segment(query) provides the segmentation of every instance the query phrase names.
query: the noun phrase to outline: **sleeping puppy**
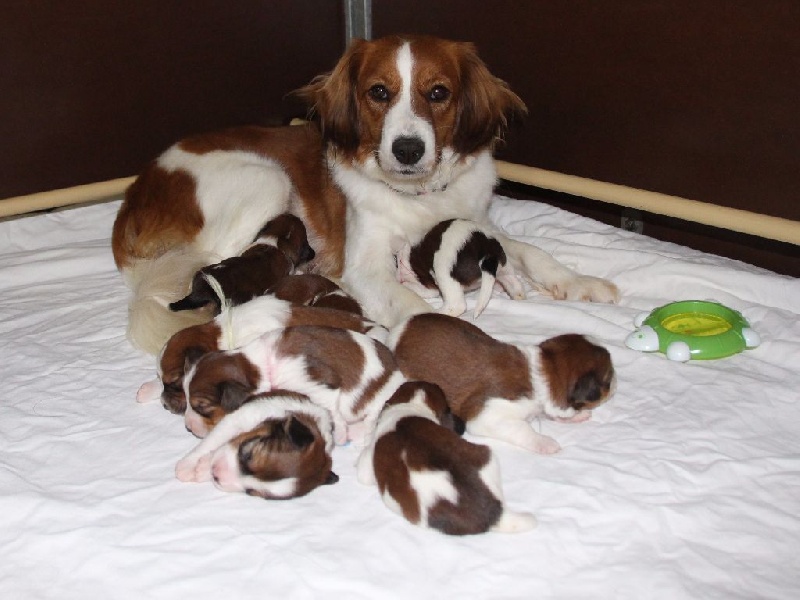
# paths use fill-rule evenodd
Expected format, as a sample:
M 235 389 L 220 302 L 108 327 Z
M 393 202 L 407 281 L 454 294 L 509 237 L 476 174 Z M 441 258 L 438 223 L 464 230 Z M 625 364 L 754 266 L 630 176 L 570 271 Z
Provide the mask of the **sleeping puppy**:
M 467 431 L 475 435 L 500 439 L 537 453 L 550 454 L 558 451 L 561 446 L 552 438 L 535 432 L 527 421 L 539 415 L 566 422 L 580 422 L 591 418 L 591 410 L 609 398 L 615 387 L 615 374 L 608 351 L 577 334 L 563 335 L 548 339 L 536 346 L 518 346 L 496 340 L 475 326 L 460 319 L 439 314 L 430 313 L 414 316 L 390 332 L 389 344 L 394 350 L 397 363 L 407 379 L 429 381 L 441 387 L 454 414 L 465 421 Z
M 168 305 L 172 311 L 191 310 L 211 304 L 218 315 L 223 306 L 237 306 L 255 297 L 266 294 L 283 277 L 294 272 L 297 266 L 314 258 L 315 253 L 308 243 L 305 227 L 300 219 L 290 214 L 282 214 L 268 222 L 259 232 L 254 242 L 239 255 L 203 268 L 194 275 L 190 293 L 184 298 Z
M 519 532 L 536 527 L 536 519 L 528 513 L 514 513 L 504 509 L 499 466 L 489 447 L 468 442 L 459 436 L 464 430 L 464 422 L 452 415 L 441 388 L 434 384 L 423 382 L 407 382 L 400 386 L 381 412 L 371 444 L 362 451 L 357 464 L 359 481 L 366 484 L 377 484 L 385 504 L 413 524 L 435 529 L 450 535 L 478 534 L 488 531 Z
M 363 316 L 363 311 L 359 303 L 345 292 L 335 283 L 329 279 L 317 274 L 306 273 L 284 276 L 273 288 L 271 292 L 275 297 L 288 301 L 293 304 L 337 309 Z
M 307 395 L 311 401 L 331 411 L 334 427 L 334 440 L 340 445 L 352 440 L 360 443 L 363 437 L 371 432 L 382 406 L 404 380 L 388 348 L 381 343 L 363 334 L 331 327 L 299 326 L 269 332 L 236 350 L 209 353 L 203 356 L 189 369 L 184 379 L 184 389 L 187 399 L 185 422 L 187 429 L 199 437 L 204 437 L 227 414 L 237 409 L 251 395 L 275 389 L 283 389 Z
M 291 326 L 310 325 L 333 327 L 355 331 L 372 336 L 381 341 L 385 340 L 387 333 L 385 329 L 355 314 L 327 308 L 311 308 L 303 306 L 293 306 L 288 302 L 269 296 L 260 296 L 239 306 L 231 307 L 208 323 L 188 327 L 174 334 L 163 347 L 158 358 L 158 377 L 143 384 L 137 394 L 137 402 L 146 403 L 160 399 L 165 409 L 177 414 L 184 414 L 186 407 L 183 380 L 188 367 L 206 353 L 222 350 L 230 350 L 248 343 L 266 332 Z
M 279 390 L 248 398 L 248 402 L 224 418 L 213 431 L 176 465 L 175 472 L 178 480 L 202 482 L 211 479 L 216 487 L 227 492 L 242 492 L 267 499 L 286 499 L 305 495 L 318 486 L 338 482 L 338 476 L 331 471 L 332 427 L 328 411 L 314 404 L 306 396 Z
M 434 297 L 439 291 L 443 300 L 443 305 L 439 312 L 457 317 L 467 309 L 463 292 L 480 289 L 474 312 L 475 319 L 482 313 L 489 301 L 496 280 L 513 299 L 525 299 L 525 290 L 508 261 L 501 244 L 490 232 L 474 222 L 462 219 L 452 219 L 438 222 L 415 247 L 405 242 L 397 256 L 397 279 L 422 297 Z

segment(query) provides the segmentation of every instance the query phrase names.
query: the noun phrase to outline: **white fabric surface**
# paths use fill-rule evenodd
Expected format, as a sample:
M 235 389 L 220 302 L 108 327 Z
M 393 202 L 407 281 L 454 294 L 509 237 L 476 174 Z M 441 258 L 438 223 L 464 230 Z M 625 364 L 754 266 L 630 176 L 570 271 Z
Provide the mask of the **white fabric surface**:
M 619 378 L 617 394 L 585 424 L 535 423 L 564 446 L 559 454 L 545 458 L 490 441 L 500 459 L 508 506 L 534 512 L 541 524 L 534 532 L 453 538 L 412 526 L 383 506 L 375 488 L 359 485 L 354 475 L 355 447 L 336 448 L 333 467 L 342 480 L 299 499 L 277 502 L 220 492 L 210 484 L 182 484 L 173 477 L 174 463 L 196 443 L 179 419 L 156 403 L 141 406 L 134 401 L 138 385 L 154 376 L 154 359 L 134 351 L 125 338 L 127 291 L 113 264 L 108 240 L 118 201 L 0 223 L 0 598 L 262 599 L 524 598 L 703 599 L 800 598 L 800 282 L 757 268 L 618 230 L 544 205 L 497 198 L 492 217 L 511 234 L 537 244 L 580 272 L 612 278 L 624 293 L 617 306 L 560 302 L 532 292 L 526 301 L 513 302 L 498 292 L 476 324 L 503 340 L 530 344 L 563 332 L 589 333 L 611 350 Z M 624 347 L 636 314 L 679 299 L 715 299 L 743 313 L 764 340 L 762 346 L 722 360 L 679 363 Z

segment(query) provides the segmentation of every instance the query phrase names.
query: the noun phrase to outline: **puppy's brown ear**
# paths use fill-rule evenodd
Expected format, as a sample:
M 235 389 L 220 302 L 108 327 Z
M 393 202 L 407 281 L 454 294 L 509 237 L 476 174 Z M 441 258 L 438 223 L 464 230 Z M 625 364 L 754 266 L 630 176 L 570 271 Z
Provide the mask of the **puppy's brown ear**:
M 332 471 L 330 471 L 327 476 L 325 480 L 323 481 L 322 485 L 329 485 L 337 483 L 339 480 L 339 476 Z
M 509 118 L 523 117 L 527 112 L 527 108 L 522 100 L 511 90 L 506 82 L 494 76 L 479 57 L 473 44 L 456 42 L 456 51 L 459 58 L 461 91 L 458 100 L 458 110 L 454 141 L 454 149 L 461 154 L 467 154 L 493 143 L 495 139 L 500 137 L 507 124 Z
M 317 77 L 309 84 L 294 93 L 311 106 L 310 116 L 318 118 L 324 139 L 346 151 L 353 151 L 358 147 L 360 135 L 357 103 L 356 98 L 356 82 L 365 46 L 369 42 L 358 40 L 353 40 L 345 53 L 331 72 Z
M 247 400 L 252 392 L 251 388 L 235 381 L 226 381 L 218 385 L 219 392 L 220 406 L 227 414 L 233 412 L 243 405 Z
M 287 419 L 284 424 L 284 428 L 289 439 L 297 448 L 303 448 L 311 445 L 315 440 L 314 434 L 310 428 L 293 416 Z
M 188 372 L 194 364 L 198 362 L 200 358 L 206 354 L 206 352 L 202 347 L 196 346 L 191 346 L 186 349 L 184 353 L 184 374 Z
M 577 379 L 571 389 L 568 398 L 570 406 L 574 408 L 579 409 L 595 403 L 601 399 L 602 395 L 602 385 L 598 378 L 594 372 L 588 372 Z

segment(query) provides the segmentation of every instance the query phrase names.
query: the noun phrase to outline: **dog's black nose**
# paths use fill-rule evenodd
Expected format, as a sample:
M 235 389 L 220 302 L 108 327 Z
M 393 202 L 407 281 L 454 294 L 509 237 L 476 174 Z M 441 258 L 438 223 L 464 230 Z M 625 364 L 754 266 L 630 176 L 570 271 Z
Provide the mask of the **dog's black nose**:
M 421 158 L 425 151 L 425 146 L 423 141 L 416 137 L 399 137 L 393 142 L 391 150 L 393 154 L 399 162 L 405 165 L 412 165 L 417 163 Z

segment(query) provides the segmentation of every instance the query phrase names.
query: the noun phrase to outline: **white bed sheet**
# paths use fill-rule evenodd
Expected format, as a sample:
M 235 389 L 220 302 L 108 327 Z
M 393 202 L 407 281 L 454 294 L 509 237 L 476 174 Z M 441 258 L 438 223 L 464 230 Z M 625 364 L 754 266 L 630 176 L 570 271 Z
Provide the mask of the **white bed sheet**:
M 535 243 L 581 272 L 612 278 L 624 293 L 619 306 L 557 302 L 536 293 L 517 303 L 497 293 L 477 325 L 504 340 L 530 344 L 566 331 L 590 334 L 609 347 L 620 379 L 616 395 L 585 424 L 535 423 L 564 446 L 559 454 L 545 458 L 490 441 L 500 459 L 508 506 L 534 512 L 541 523 L 532 533 L 455 538 L 414 527 L 386 509 L 374 489 L 356 482 L 354 447 L 336 448 L 333 467 L 342 479 L 303 498 L 280 502 L 222 493 L 209 484 L 182 484 L 173 477 L 174 462 L 196 444 L 179 419 L 157 404 L 141 405 L 133 400 L 140 384 L 154 375 L 154 359 L 135 351 L 125 339 L 127 291 L 113 264 L 108 240 L 118 201 L 0 223 L 0 549 L 0 598 L 194 598 L 337 598 L 378 600 L 396 598 L 668 598 L 800 598 L 800 285 L 799 280 L 623 231 L 540 204 L 496 198 L 492 217 L 513 235 Z M 678 299 L 716 299 L 743 313 L 764 340 L 760 347 L 726 359 L 682 364 L 624 347 L 636 314 Z

